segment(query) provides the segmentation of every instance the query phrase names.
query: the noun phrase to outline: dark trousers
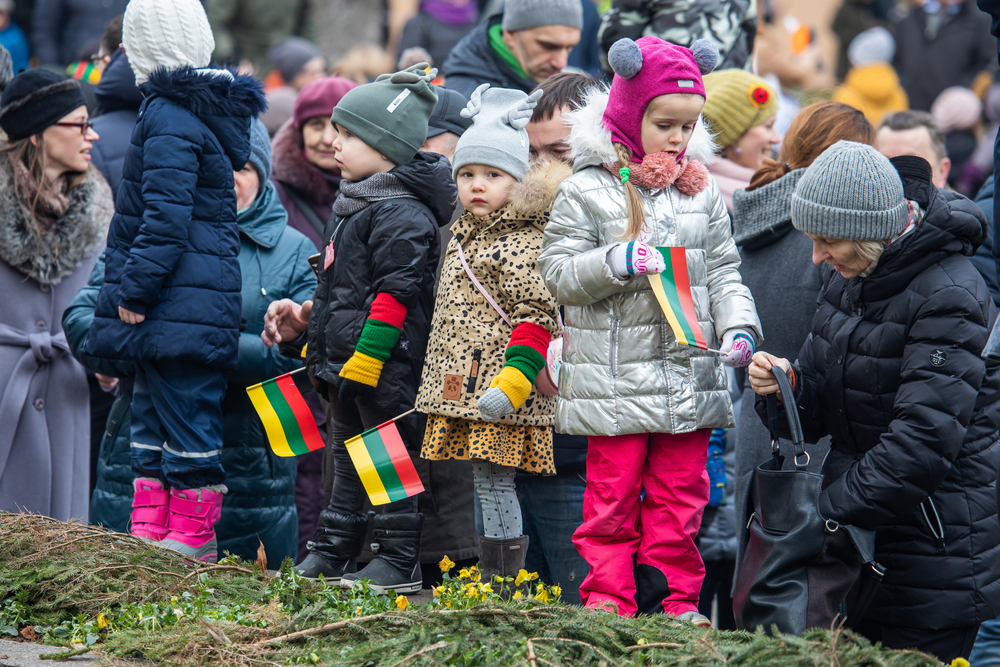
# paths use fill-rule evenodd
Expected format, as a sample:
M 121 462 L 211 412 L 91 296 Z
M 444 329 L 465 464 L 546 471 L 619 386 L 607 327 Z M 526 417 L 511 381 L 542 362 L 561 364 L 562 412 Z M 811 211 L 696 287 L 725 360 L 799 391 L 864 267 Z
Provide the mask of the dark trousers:
M 131 459 L 135 476 L 163 479 L 174 489 L 194 489 L 224 483 L 226 475 L 220 459 L 223 442 L 223 425 L 222 402 L 226 392 L 228 376 L 222 371 L 174 360 L 160 362 L 137 361 L 131 409 Z
M 541 580 L 547 584 L 559 584 L 562 590 L 561 600 L 569 604 L 581 605 L 579 587 L 590 568 L 572 543 L 573 534 L 583 522 L 583 503 L 586 481 L 582 474 L 570 472 L 550 477 L 544 477 L 524 474 L 517 477 L 516 490 L 522 514 L 523 534 L 530 536 L 524 568 L 531 572 L 538 572 Z
M 359 514 L 363 508 L 367 495 L 346 447 L 345 442 L 367 430 L 378 426 L 412 407 L 412 403 L 388 410 L 373 398 L 355 400 L 352 405 L 339 402 L 335 387 L 330 387 L 327 420 L 328 433 L 324 474 L 324 485 L 330 488 L 328 509 L 343 514 Z M 402 441 L 411 455 L 419 451 L 422 440 L 423 429 L 419 415 L 412 414 L 396 422 Z M 418 512 L 417 496 L 408 498 L 377 507 L 383 513 Z
M 711 618 L 713 600 L 718 596 L 718 620 L 716 630 L 736 630 L 732 599 L 730 595 L 735 573 L 735 560 L 717 560 L 715 561 L 705 561 L 705 578 L 703 582 L 699 600 L 699 612 L 705 616 Z
M 968 659 L 975 643 L 979 628 L 979 624 L 944 630 L 929 630 L 894 626 L 865 619 L 855 630 L 873 642 L 881 641 L 884 647 L 895 649 L 917 649 L 935 656 L 948 665 L 957 657 Z

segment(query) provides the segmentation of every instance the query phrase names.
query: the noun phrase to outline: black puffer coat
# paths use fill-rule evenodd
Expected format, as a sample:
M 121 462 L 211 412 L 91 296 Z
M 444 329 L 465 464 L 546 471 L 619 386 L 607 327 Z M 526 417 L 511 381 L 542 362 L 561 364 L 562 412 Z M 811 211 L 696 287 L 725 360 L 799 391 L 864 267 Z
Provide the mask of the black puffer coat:
M 339 373 L 344 363 L 352 356 L 376 295 L 385 291 L 408 308 L 400 339 L 382 370 L 375 399 L 388 409 L 401 412 L 413 406 L 429 335 L 440 243 L 439 228 L 450 222 L 458 194 L 447 158 L 436 154 L 420 152 L 408 163 L 391 170 L 418 199 L 396 198 L 375 202 L 346 219 L 333 215 L 324 232 L 324 247 L 333 240 L 336 260 L 320 274 L 309 325 L 307 365 L 312 376 L 336 387 L 340 385 Z
M 867 616 L 890 625 L 935 630 L 975 625 L 1000 614 L 1000 532 L 994 488 L 1000 451 L 1000 364 L 980 358 L 997 312 L 984 281 L 968 260 L 986 233 L 986 222 L 978 208 L 964 197 L 932 187 L 928 164 L 918 158 L 894 158 L 903 180 L 906 197 L 919 203 L 927 214 L 914 230 L 888 247 L 870 277 L 847 280 L 836 273 L 822 297 L 808 338 L 799 355 L 797 395 L 807 440 L 832 435 L 832 450 L 824 466 L 825 486 L 820 499 L 820 512 L 843 523 L 877 529 L 876 559 L 888 569 L 883 584 Z

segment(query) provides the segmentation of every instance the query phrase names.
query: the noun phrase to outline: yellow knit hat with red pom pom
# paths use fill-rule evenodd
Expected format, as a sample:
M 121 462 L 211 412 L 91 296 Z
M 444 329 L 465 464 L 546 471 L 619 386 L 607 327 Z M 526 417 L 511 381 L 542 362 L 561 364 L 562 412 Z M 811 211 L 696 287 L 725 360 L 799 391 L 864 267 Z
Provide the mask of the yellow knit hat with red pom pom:
M 715 136 L 715 140 L 721 149 L 733 144 L 748 130 L 769 120 L 776 114 L 778 107 L 777 95 L 771 86 L 762 78 L 741 69 L 728 69 L 711 73 L 703 77 L 706 93 L 706 102 L 702 114 Z

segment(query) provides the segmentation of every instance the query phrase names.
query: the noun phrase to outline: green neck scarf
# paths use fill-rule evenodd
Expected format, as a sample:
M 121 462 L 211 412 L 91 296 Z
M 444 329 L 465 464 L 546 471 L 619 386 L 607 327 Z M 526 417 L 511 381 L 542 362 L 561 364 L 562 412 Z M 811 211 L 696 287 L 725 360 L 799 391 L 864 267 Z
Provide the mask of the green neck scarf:
M 502 33 L 503 31 L 501 23 L 496 23 L 488 29 L 489 42 L 491 46 L 496 52 L 514 71 L 519 76 L 525 79 L 531 79 L 524 71 L 519 62 L 503 40 Z

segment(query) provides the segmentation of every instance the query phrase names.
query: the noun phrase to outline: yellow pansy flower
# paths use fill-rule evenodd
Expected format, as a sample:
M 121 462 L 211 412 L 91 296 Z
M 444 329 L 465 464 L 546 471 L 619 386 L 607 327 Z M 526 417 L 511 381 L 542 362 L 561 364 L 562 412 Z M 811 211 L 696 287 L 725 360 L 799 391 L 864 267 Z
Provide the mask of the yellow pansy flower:
M 408 598 L 404 595 L 397 595 L 395 599 L 395 603 L 396 607 L 400 610 L 405 610 L 408 605 Z
M 555 585 L 550 588 L 550 590 L 553 596 L 557 598 L 561 596 L 561 588 L 559 585 Z
M 454 566 L 455 568 L 455 564 L 446 554 L 439 563 L 439 567 L 442 572 L 446 572 L 450 571 Z
M 515 580 L 515 585 L 519 586 L 528 581 L 532 581 L 538 579 L 539 576 L 537 572 L 529 573 L 524 569 L 520 569 Z
M 471 577 L 470 571 L 469 568 L 465 568 L 461 569 L 458 576 L 462 579 L 467 579 Z
M 549 592 L 542 587 L 535 595 L 535 599 L 543 603 L 549 603 Z
M 109 623 L 106 616 L 103 612 L 98 615 L 97 620 L 97 624 L 99 629 L 103 629 L 107 627 Z

